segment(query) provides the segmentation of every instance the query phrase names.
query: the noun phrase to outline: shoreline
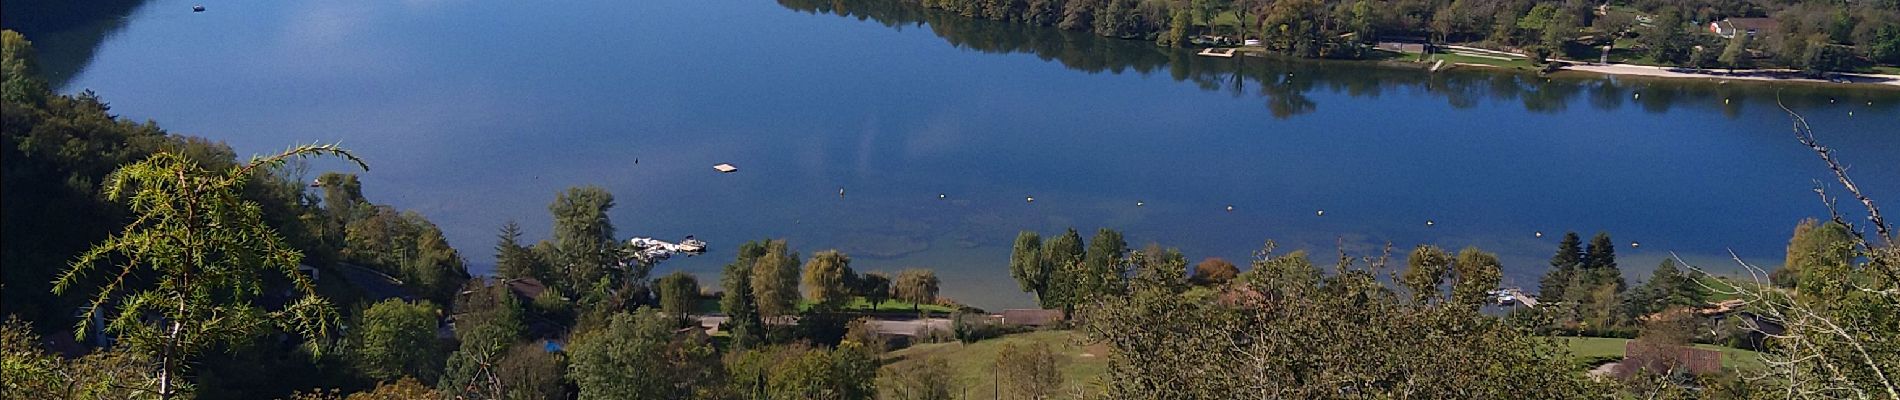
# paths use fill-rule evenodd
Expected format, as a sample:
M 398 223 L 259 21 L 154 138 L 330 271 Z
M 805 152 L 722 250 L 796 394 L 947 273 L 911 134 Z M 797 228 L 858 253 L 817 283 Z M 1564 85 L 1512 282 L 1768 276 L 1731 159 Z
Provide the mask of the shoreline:
M 1900 76 L 1879 74 L 1847 73 L 1835 73 L 1839 78 L 1848 81 L 1843 82 L 1799 76 L 1799 72 L 1790 70 L 1742 70 L 1734 73 L 1722 72 L 1722 70 L 1696 70 L 1684 68 L 1649 66 L 1625 64 L 1571 64 L 1558 71 L 1570 71 L 1613 76 L 1631 76 L 1674 79 L 1698 79 L 1716 81 L 1723 83 L 1730 81 L 1747 81 L 1754 82 L 1852 86 L 1858 88 L 1875 88 L 1900 89 Z
M 1722 69 L 1699 69 L 1614 63 L 1610 64 L 1585 63 L 1571 60 L 1553 59 L 1568 64 L 1551 74 L 1649 78 L 1679 81 L 1700 80 L 1723 84 L 1732 82 L 1787 84 L 1814 86 L 1829 86 L 1859 89 L 1900 90 L 1900 75 L 1845 72 L 1829 73 L 1845 82 L 1802 76 L 1799 70 L 1775 69 L 1751 69 L 1732 72 Z M 1454 46 L 1444 46 L 1448 48 L 1495 55 L 1487 56 L 1461 54 L 1472 57 L 1495 58 L 1504 61 L 1528 61 L 1528 56 L 1494 50 Z M 1538 72 L 1518 66 L 1465 62 L 1447 62 L 1445 70 L 1451 67 L 1472 67 L 1492 70 Z M 1396 60 L 1364 60 L 1391 67 L 1422 65 L 1429 69 L 1429 62 Z M 1271 58 L 1272 54 L 1259 47 L 1239 46 L 1239 52 L 1247 56 Z M 1381 46 L 1375 50 L 1417 57 L 1418 53 L 1389 50 Z M 1508 58 L 1501 55 L 1513 55 L 1519 58 Z

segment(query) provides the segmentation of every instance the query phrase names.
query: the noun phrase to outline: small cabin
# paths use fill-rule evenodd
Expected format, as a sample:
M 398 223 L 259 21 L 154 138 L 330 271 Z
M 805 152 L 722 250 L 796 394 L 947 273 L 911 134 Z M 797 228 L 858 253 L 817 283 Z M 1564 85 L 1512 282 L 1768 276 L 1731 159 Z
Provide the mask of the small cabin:
M 1719 21 L 1711 22 L 1708 28 L 1710 32 L 1725 38 L 1732 38 L 1738 32 L 1744 33 L 1752 37 L 1764 32 L 1778 29 L 1778 22 L 1771 18 L 1729 18 Z

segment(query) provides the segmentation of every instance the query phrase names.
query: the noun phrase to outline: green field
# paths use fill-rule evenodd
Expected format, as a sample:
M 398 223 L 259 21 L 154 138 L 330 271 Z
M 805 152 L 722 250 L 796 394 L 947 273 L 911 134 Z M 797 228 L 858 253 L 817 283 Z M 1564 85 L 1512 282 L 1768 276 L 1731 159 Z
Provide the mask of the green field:
M 1625 344 L 1631 339 L 1611 338 L 1577 337 L 1558 338 L 1566 342 L 1574 356 L 1578 358 L 1601 357 L 1616 357 L 1624 355 Z M 1762 360 L 1762 354 L 1757 352 L 1707 344 L 1695 344 L 1696 348 L 1722 351 L 1723 368 L 1732 369 L 1759 370 L 1766 367 Z
M 975 397 L 984 397 L 991 392 L 995 383 L 992 373 L 994 364 L 1001 346 L 1006 343 L 1047 343 L 1065 360 L 1062 369 L 1065 379 L 1064 393 L 1070 393 L 1078 389 L 1088 392 L 1096 391 L 1095 380 L 1105 372 L 1107 360 L 1105 354 L 1087 354 L 1079 344 L 1083 340 L 1079 332 L 1050 330 L 1011 335 L 970 344 L 956 343 L 923 344 L 892 352 L 887 355 L 888 366 L 897 367 L 929 357 L 944 357 L 958 374 L 957 381 Z M 1098 346 L 1095 351 L 1104 351 Z M 887 388 L 895 385 L 880 385 Z M 978 392 L 985 396 L 975 396 Z
M 890 300 L 880 303 L 874 309 L 869 302 L 861 297 L 856 297 L 844 306 L 844 311 L 908 312 L 919 310 L 939 314 L 945 314 L 955 311 L 954 307 L 931 304 L 926 304 L 914 309 L 912 303 L 895 300 Z M 801 311 L 809 310 L 814 304 L 807 299 L 801 299 L 799 306 Z

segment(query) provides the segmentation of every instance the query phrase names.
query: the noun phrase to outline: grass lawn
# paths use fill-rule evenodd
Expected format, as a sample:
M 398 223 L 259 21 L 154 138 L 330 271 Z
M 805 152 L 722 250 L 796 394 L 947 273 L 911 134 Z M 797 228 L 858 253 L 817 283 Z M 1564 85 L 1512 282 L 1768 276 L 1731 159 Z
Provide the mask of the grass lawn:
M 1234 12 L 1227 11 L 1216 13 L 1212 18 L 1211 24 L 1207 21 L 1200 21 L 1200 25 L 1208 27 L 1222 33 L 1229 34 L 1239 31 L 1239 19 Z
M 1104 374 L 1107 360 L 1105 354 L 1084 355 L 1084 348 L 1078 345 L 1083 337 L 1079 332 L 1050 330 L 1016 334 L 969 344 L 952 343 L 923 344 L 888 353 L 886 359 L 890 366 L 901 366 L 929 357 L 944 357 L 957 374 L 960 383 L 971 393 L 987 393 L 991 391 L 995 381 L 991 373 L 1001 345 L 1007 343 L 1044 343 L 1050 345 L 1063 361 L 1064 388 L 1061 393 L 1070 393 L 1079 388 L 1086 392 L 1094 392 L 1097 378 Z M 1105 348 L 1097 347 L 1093 350 L 1100 353 Z M 880 385 L 887 388 L 896 385 Z
M 889 300 L 879 304 L 874 309 L 869 302 L 861 297 L 856 297 L 844 306 L 844 311 L 867 311 L 890 312 L 912 312 L 914 308 L 912 303 L 895 300 Z M 934 313 L 950 313 L 957 310 L 955 308 L 932 304 L 926 304 L 918 308 L 922 311 Z M 808 310 L 815 304 L 806 299 L 801 299 L 799 306 L 800 311 Z
M 1871 72 L 1875 73 L 1884 74 L 1900 75 L 1900 66 L 1876 66 L 1871 68 Z
M 909 312 L 913 312 L 913 307 L 911 303 L 895 300 L 891 300 L 881 303 L 873 310 L 865 299 L 859 297 L 853 299 L 847 306 L 845 311 Z M 716 314 L 721 312 L 718 298 L 701 298 L 696 305 L 697 313 L 708 314 Z M 921 306 L 922 311 L 940 314 L 952 313 L 956 308 L 930 304 Z M 801 299 L 799 306 L 800 311 L 808 310 L 814 305 L 809 300 Z
M 1625 343 L 1631 339 L 1611 338 L 1576 337 L 1565 337 L 1559 339 L 1566 342 L 1575 357 L 1582 358 L 1608 356 L 1624 356 Z M 1695 344 L 1696 348 L 1722 351 L 1722 365 L 1727 369 L 1759 370 L 1766 367 L 1759 352 L 1705 344 Z

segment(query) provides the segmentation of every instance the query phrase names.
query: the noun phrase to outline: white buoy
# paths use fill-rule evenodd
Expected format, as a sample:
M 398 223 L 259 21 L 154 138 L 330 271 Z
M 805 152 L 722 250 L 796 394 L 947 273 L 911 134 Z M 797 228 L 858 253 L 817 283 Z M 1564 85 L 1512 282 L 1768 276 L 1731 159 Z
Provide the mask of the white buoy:
M 1324 216 L 1325 212 L 1324 210 L 1317 210 L 1316 212 L 1316 216 Z
M 1632 247 L 1640 247 L 1640 243 L 1638 242 L 1632 241 L 1631 244 Z
M 1231 212 L 1235 209 L 1234 208 L 1232 205 L 1227 205 L 1226 207 L 1226 211 Z
M 1032 197 L 1034 196 L 1028 196 L 1030 197 L 1026 197 L 1026 202 L 1028 202 L 1032 203 L 1036 200 Z
M 1139 207 L 1145 206 L 1145 202 L 1141 201 L 1137 201 L 1136 206 Z
M 1544 236 L 1544 234 L 1540 231 L 1538 231 L 1534 233 L 1534 236 L 1540 238 Z
M 943 193 L 940 193 L 939 195 L 939 199 L 946 199 L 947 197 L 947 195 Z
M 1726 98 L 1724 100 L 1725 105 L 1726 104 L 1730 104 L 1731 100 Z
M 1640 99 L 1640 93 L 1634 93 L 1633 95 L 1633 99 Z
M 1435 222 L 1431 220 L 1427 220 L 1425 223 L 1425 225 L 1430 226 L 1434 226 L 1435 224 Z

